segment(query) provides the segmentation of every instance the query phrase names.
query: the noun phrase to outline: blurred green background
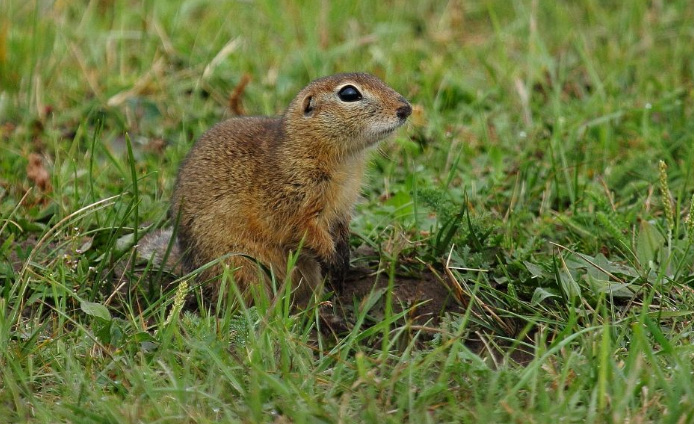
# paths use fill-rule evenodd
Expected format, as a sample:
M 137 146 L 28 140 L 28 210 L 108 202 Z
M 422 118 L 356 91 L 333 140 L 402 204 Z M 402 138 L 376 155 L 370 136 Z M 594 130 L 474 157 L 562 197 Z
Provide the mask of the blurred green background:
M 691 357 L 694 218 L 691 205 L 694 188 L 694 4 L 690 0 L 578 1 L 505 0 L 139 1 L 4 0 L 0 4 L 0 377 L 0 414 L 13 422 L 213 422 L 444 422 L 449 421 L 540 422 L 562 418 L 582 422 L 690 422 L 694 416 Z M 372 72 L 409 99 L 416 109 L 407 126 L 376 152 L 352 226 L 354 248 L 371 252 L 354 263 L 389 277 L 426 278 L 460 287 L 463 315 L 451 314 L 432 327 L 416 328 L 388 316 L 383 320 L 365 315 L 364 324 L 332 347 L 314 343 L 310 318 L 271 309 L 240 316 L 229 311 L 218 317 L 188 315 L 169 324 L 171 298 L 148 309 L 117 295 L 116 263 L 127 259 L 135 236 L 169 224 L 165 217 L 177 166 L 197 137 L 216 122 L 239 113 L 278 115 L 301 88 L 316 77 L 343 71 Z M 465 346 L 473 338 L 497 354 L 481 360 Z M 509 352 L 519 348 L 531 356 L 521 368 Z

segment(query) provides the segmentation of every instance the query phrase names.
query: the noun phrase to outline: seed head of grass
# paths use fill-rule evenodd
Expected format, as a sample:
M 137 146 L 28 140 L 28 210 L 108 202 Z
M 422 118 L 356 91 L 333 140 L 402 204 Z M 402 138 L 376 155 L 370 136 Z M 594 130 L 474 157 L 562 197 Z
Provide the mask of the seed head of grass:
M 188 282 L 185 280 L 180 283 L 174 296 L 173 305 L 171 310 L 164 324 L 165 327 L 170 323 L 174 316 L 178 314 L 182 308 L 184 304 L 188 291 Z

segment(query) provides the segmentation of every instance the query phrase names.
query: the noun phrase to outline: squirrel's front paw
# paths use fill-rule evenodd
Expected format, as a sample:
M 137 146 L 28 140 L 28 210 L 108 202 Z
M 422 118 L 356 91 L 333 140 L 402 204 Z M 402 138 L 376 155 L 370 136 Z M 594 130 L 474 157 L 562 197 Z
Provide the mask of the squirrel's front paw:
M 339 290 L 343 284 L 349 270 L 350 262 L 350 253 L 349 240 L 341 239 L 335 242 L 335 254 L 328 263 L 328 271 L 331 283 L 335 290 Z

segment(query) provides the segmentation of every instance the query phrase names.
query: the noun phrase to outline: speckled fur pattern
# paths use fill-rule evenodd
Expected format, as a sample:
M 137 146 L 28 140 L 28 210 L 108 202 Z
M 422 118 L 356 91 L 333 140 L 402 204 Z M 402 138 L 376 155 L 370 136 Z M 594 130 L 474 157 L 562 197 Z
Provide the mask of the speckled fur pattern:
M 271 270 L 280 281 L 285 280 L 288 255 L 303 243 L 298 263 L 291 277 L 295 299 L 301 303 L 322 283 L 326 271 L 337 285 L 342 280 L 349 266 L 349 225 L 354 204 L 358 199 L 368 149 L 389 135 L 405 122 L 411 111 L 409 103 L 399 94 L 374 76 L 361 73 L 328 76 L 312 82 L 295 97 L 281 117 L 242 117 L 229 119 L 213 127 L 199 139 L 181 165 L 175 186 L 170 213 L 173 220 L 180 212 L 177 247 L 183 255 L 183 270 L 189 272 L 217 258 L 232 253 L 224 262 L 234 269 L 234 280 L 243 293 L 250 285 L 260 283 L 269 286 L 259 269 L 258 262 Z M 341 100 L 337 92 L 347 85 L 353 85 L 363 95 L 359 101 L 347 102 Z M 217 265 L 202 273 L 205 279 L 222 273 Z M 218 286 L 212 283 L 207 291 L 211 300 L 217 297 Z

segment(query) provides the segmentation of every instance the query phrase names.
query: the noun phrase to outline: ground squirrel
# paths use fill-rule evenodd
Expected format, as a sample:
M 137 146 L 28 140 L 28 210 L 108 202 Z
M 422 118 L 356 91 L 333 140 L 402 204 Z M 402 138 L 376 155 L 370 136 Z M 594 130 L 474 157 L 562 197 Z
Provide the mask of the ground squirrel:
M 281 117 L 242 117 L 232 118 L 214 126 L 196 142 L 180 167 L 174 190 L 170 213 L 171 220 L 178 221 L 177 239 L 167 263 L 173 263 L 181 256 L 182 271 L 190 272 L 217 258 L 231 254 L 224 262 L 234 269 L 233 277 L 242 292 L 265 277 L 259 270 L 258 263 L 271 270 L 280 282 L 286 277 L 288 255 L 303 243 L 298 261 L 291 277 L 295 298 L 305 298 L 321 283 L 326 272 L 339 284 L 349 267 L 349 225 L 353 207 L 358 197 L 368 149 L 391 134 L 406 121 L 412 110 L 407 100 L 376 77 L 363 73 L 344 73 L 317 79 L 298 93 Z M 171 232 L 152 235 L 149 245 L 139 252 L 143 257 L 154 252 L 162 257 Z M 203 278 L 219 276 L 221 269 L 218 265 L 203 272 Z M 207 283 L 208 299 L 216 299 L 218 286 Z

